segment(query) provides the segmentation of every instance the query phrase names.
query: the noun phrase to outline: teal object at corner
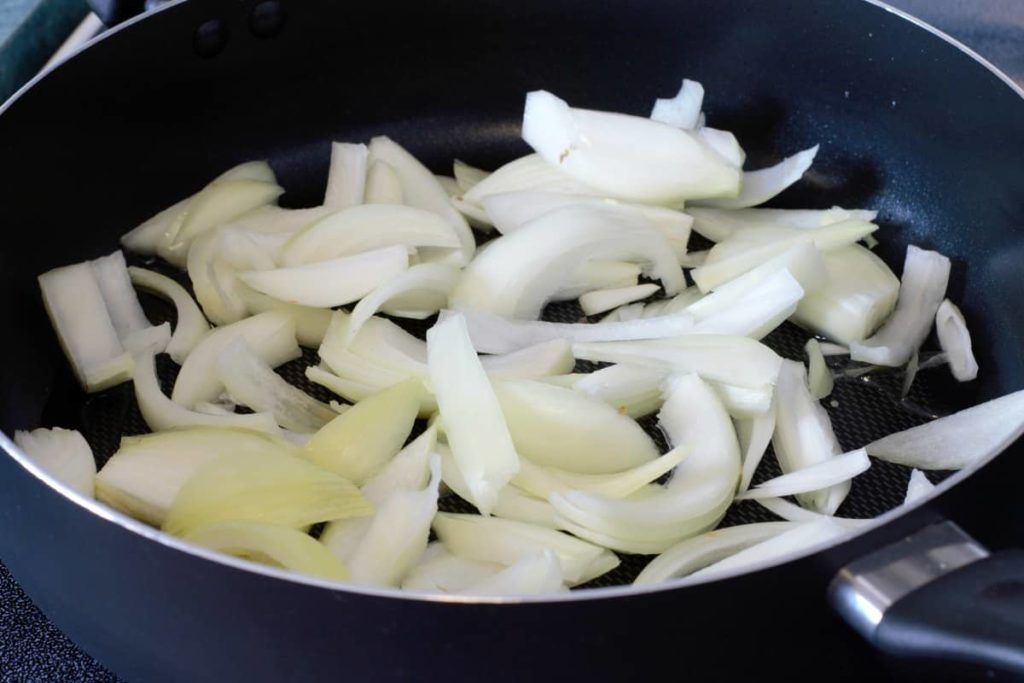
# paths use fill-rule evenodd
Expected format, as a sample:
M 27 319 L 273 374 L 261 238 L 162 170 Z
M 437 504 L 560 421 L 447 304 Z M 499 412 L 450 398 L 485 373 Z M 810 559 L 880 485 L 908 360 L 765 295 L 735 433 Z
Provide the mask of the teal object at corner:
M 35 75 L 86 14 L 87 8 L 84 0 L 0 0 L 0 101 L 5 100 L 27 81 Z

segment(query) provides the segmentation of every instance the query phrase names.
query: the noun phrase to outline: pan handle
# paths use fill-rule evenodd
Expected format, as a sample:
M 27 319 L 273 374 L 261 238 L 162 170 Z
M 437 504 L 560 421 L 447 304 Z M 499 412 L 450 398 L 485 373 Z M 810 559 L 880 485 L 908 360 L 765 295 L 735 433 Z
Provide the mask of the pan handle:
M 842 568 L 830 585 L 829 598 L 835 608 L 867 640 L 892 659 L 897 669 L 913 678 L 923 680 L 1024 680 L 1024 550 L 1009 550 L 991 554 L 952 522 L 943 522 L 924 529 L 891 546 L 887 546 Z

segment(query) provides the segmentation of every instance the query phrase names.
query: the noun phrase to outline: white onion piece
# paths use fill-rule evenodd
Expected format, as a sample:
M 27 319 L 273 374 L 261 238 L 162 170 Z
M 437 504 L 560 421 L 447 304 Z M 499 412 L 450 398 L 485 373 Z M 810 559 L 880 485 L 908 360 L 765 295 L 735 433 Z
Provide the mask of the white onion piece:
M 671 444 L 690 445 L 691 453 L 676 469 L 670 482 L 657 493 L 637 499 L 614 499 L 578 491 L 552 495 L 550 499 L 562 519 L 574 525 L 572 532 L 577 533 L 577 527 L 595 532 L 614 544 L 607 547 L 626 552 L 661 552 L 686 537 L 706 530 L 716 525 L 732 500 L 740 474 L 740 454 L 732 423 L 713 390 L 694 374 L 671 377 L 667 383 L 665 403 L 659 415 L 659 422 L 666 431 Z
M 938 252 L 921 249 L 913 245 L 908 245 L 895 310 L 879 331 L 863 342 L 855 341 L 850 344 L 851 359 L 879 365 L 896 366 L 904 364 L 926 338 L 939 307 L 945 296 L 950 270 L 950 260 Z
M 403 203 L 403 195 L 400 178 L 393 168 L 387 162 L 378 160 L 374 162 L 367 172 L 364 199 L 365 204 L 393 204 L 398 205 Z
M 501 490 L 498 500 L 492 512 L 495 517 L 521 522 L 555 530 L 559 527 L 555 521 L 556 515 L 554 507 L 546 501 L 529 495 L 514 485 L 508 485 Z
M 427 333 L 428 368 L 433 391 L 455 460 L 469 488 L 471 501 L 484 515 L 488 514 L 495 503 L 500 490 L 518 471 L 519 461 L 497 397 L 471 343 L 463 318 L 457 315 L 437 323 Z
M 545 549 L 536 555 L 524 557 L 516 563 L 491 576 L 470 585 L 458 592 L 464 595 L 483 595 L 490 596 L 546 594 L 567 591 L 566 587 L 562 580 L 561 569 L 557 556 L 552 551 Z
M 454 249 L 459 247 L 458 237 L 450 223 L 428 211 L 412 207 L 386 204 L 368 204 L 354 207 L 333 214 L 297 234 L 282 248 L 279 261 L 282 266 L 293 267 L 398 245 L 409 247 L 434 247 Z
M 233 401 L 257 411 L 270 413 L 279 425 L 286 429 L 302 433 L 314 433 L 338 415 L 330 407 L 315 399 L 282 378 L 264 361 L 253 353 L 241 339 L 236 339 L 221 352 L 216 368 L 219 379 L 224 384 L 227 393 Z
M 857 528 L 873 523 L 873 519 L 844 518 L 827 515 L 807 509 L 782 498 L 759 498 L 755 502 L 786 521 L 801 522 L 813 522 L 823 520 L 828 520 L 849 528 Z
M 573 349 L 576 359 L 616 363 L 628 363 L 650 368 L 698 374 L 704 379 L 755 389 L 775 384 L 782 359 L 766 346 L 748 338 L 711 335 L 690 335 L 676 338 L 635 341 L 591 343 L 575 343 Z
M 712 290 L 766 262 L 800 243 L 811 242 L 822 252 L 840 248 L 856 242 L 877 229 L 876 225 L 859 221 L 849 221 L 828 226 L 812 231 L 801 231 L 794 229 L 782 229 L 772 232 L 771 239 L 757 239 L 735 238 L 721 242 L 712 248 L 704 265 L 691 271 L 691 277 L 704 293 Z
M 174 304 L 176 312 L 176 322 L 173 334 L 165 350 L 177 364 L 183 363 L 188 354 L 209 331 L 209 325 L 199 308 L 185 288 L 172 279 L 153 271 L 136 267 L 129 267 L 128 271 L 133 285 L 155 293 Z
M 257 208 L 236 219 L 227 225 L 252 233 L 273 234 L 291 234 L 307 228 L 339 210 L 337 207 L 321 206 L 299 209 L 290 209 L 271 204 Z
M 870 460 L 864 449 L 858 449 L 820 462 L 766 481 L 737 496 L 737 500 L 755 499 L 769 497 L 774 498 L 791 495 L 805 494 L 848 481 L 870 468 Z
M 322 366 L 311 366 L 306 368 L 305 375 L 308 380 L 325 388 L 351 402 L 356 403 L 401 380 L 392 381 L 382 385 L 372 385 L 351 380 L 344 377 L 339 377 Z M 436 408 L 436 403 L 431 410 L 421 410 L 420 417 L 429 416 Z M 332 407 L 335 402 L 331 401 Z
M 456 180 L 453 176 L 447 176 L 436 173 L 435 177 L 439 184 L 444 188 L 446 192 L 453 201 L 461 196 L 462 192 Z
M 699 82 L 688 79 L 684 79 L 677 95 L 669 99 L 656 99 L 650 117 L 653 120 L 683 129 L 692 130 L 698 127 L 704 96 L 704 88 Z
M 819 149 L 819 145 L 815 146 L 788 157 L 774 166 L 760 170 L 744 172 L 740 194 L 735 198 L 706 199 L 698 203 L 713 207 L 735 209 L 751 207 L 761 204 L 776 196 L 800 179 L 810 167 Z
M 93 497 L 96 472 L 96 464 L 92 450 L 83 436 L 77 430 L 68 430 L 57 427 L 52 429 L 41 428 L 29 431 L 17 430 L 14 435 L 14 441 L 30 459 L 59 481 L 85 496 Z
M 139 409 L 146 423 L 152 431 L 156 432 L 187 427 L 227 427 L 248 429 L 273 434 L 280 433 L 273 415 L 269 413 L 240 414 L 232 413 L 216 415 L 191 410 L 173 401 L 162 392 L 157 378 L 153 352 L 147 351 L 136 355 L 133 377 L 134 390 Z
M 686 458 L 690 450 L 688 446 L 681 445 L 654 459 L 630 469 L 606 474 L 591 474 L 567 471 L 551 467 L 542 467 L 524 459 L 521 463 L 521 470 L 513 480 L 514 485 L 530 494 L 546 500 L 552 494 L 578 490 L 615 498 L 625 498 L 630 496 L 673 470 Z
M 242 300 L 253 315 L 266 312 L 276 312 L 284 314 L 292 319 L 296 328 L 296 338 L 301 345 L 314 349 L 320 345 L 327 331 L 331 318 L 331 311 L 327 309 L 309 307 L 285 302 L 256 291 L 249 287 L 240 284 L 239 292 Z
M 433 295 L 433 303 L 437 307 L 428 304 L 427 308 L 441 309 L 447 304 L 448 298 L 461 273 L 456 267 L 438 263 L 416 264 L 392 279 L 382 284 L 362 298 L 352 311 L 342 343 L 349 345 L 366 321 L 391 300 L 412 292 L 428 292 Z
M 285 191 L 276 184 L 255 180 L 239 179 L 213 182 L 194 196 L 168 233 L 169 239 L 158 246 L 158 254 L 171 263 L 182 268 L 185 264 L 189 247 L 199 235 L 242 217 L 248 212 L 271 203 Z
M 819 349 L 823 356 L 830 356 L 849 355 L 850 351 L 849 348 L 841 345 L 823 341 L 819 343 Z
M 937 311 L 935 321 L 936 332 L 941 348 L 945 352 L 953 376 L 960 382 L 973 380 L 977 377 L 978 365 L 973 352 L 970 334 L 963 316 L 959 308 L 947 299 L 940 304 Z
M 826 363 L 818 341 L 812 338 L 805 345 L 805 352 L 808 358 L 808 388 L 814 398 L 820 400 L 832 393 L 834 382 L 831 372 Z
M 731 416 L 736 419 L 750 419 L 764 414 L 771 409 L 774 390 L 773 385 L 763 385 L 759 387 L 745 387 L 711 381 L 710 384 Z
M 870 455 L 886 461 L 927 470 L 933 469 L 956 470 L 987 459 L 1005 449 L 1024 432 L 1024 391 L 1017 391 L 918 426 L 882 438 L 865 446 Z
M 766 452 L 767 448 L 771 442 L 776 423 L 776 410 L 773 403 L 771 408 L 762 414 L 750 418 L 735 420 L 735 426 L 738 440 L 743 456 L 743 462 L 738 492 L 741 494 L 749 489 L 753 477 Z
M 570 343 L 561 339 L 555 339 L 505 354 L 480 357 L 481 362 L 489 377 L 493 379 L 539 379 L 550 376 L 563 374 L 571 371 L 575 364 L 575 360 Z
M 706 144 L 723 159 L 733 166 L 738 169 L 742 168 L 746 158 L 745 152 L 740 146 L 735 136 L 730 132 L 703 126 L 694 131 L 696 136 Z
M 573 390 L 607 403 L 618 411 L 635 418 L 655 412 L 662 404 L 661 385 L 667 375 L 665 370 L 636 366 L 628 364 L 618 364 L 583 375 L 571 385 Z
M 557 301 L 578 299 L 582 294 L 594 290 L 635 286 L 643 269 L 637 264 L 628 262 L 603 259 L 598 259 L 584 262 L 571 270 L 571 274 L 566 281 L 562 282 L 552 299 Z
M 171 398 L 177 403 L 189 408 L 200 402 L 215 400 L 224 390 L 223 383 L 217 378 L 216 365 L 222 352 L 236 339 L 242 339 L 254 353 L 273 367 L 302 356 L 296 341 L 294 322 L 286 315 L 269 311 L 211 331 L 193 350 L 186 359 L 178 375 Z
M 766 227 L 777 227 L 784 226 L 803 229 L 813 229 L 853 219 L 873 223 L 877 216 L 877 211 L 861 210 L 848 210 L 837 207 L 825 210 L 806 210 L 751 208 L 745 209 L 720 209 L 694 206 L 687 208 L 687 213 L 694 217 L 693 230 L 713 242 L 723 241 L 738 232 Z
M 543 321 L 525 321 L 511 320 L 479 310 L 467 309 L 460 312 L 465 318 L 474 345 L 481 353 L 506 353 L 556 339 L 564 339 L 578 343 L 591 342 L 626 341 L 675 337 L 689 333 L 693 328 L 693 317 L 687 313 L 678 313 L 660 317 L 602 324 L 578 323 L 554 323 Z M 441 320 L 455 314 L 449 311 L 441 311 Z
M 521 135 L 545 160 L 581 182 L 619 199 L 655 204 L 676 205 L 687 199 L 734 196 L 739 192 L 740 172 L 700 138 L 686 131 L 645 118 L 615 113 L 573 109 L 564 101 L 546 91 L 535 91 L 527 94 Z
M 646 308 L 643 303 L 635 303 L 617 308 L 597 322 L 603 324 L 641 319 Z
M 781 324 L 796 310 L 798 304 L 805 294 L 805 290 L 789 271 L 785 269 L 776 272 L 760 283 L 756 291 L 749 291 L 729 309 L 706 318 L 698 322 L 693 329 L 693 334 L 707 334 L 743 336 L 759 340 Z M 713 294 L 702 299 L 700 303 L 714 296 Z
M 602 474 L 622 471 L 653 460 L 659 455 L 652 440 L 636 422 L 604 403 L 568 389 L 541 382 L 527 380 L 499 381 L 494 388 L 517 453 L 537 464 L 580 473 Z
M 598 209 L 586 206 L 569 206 L 540 216 L 515 232 L 496 239 L 469 264 L 451 296 L 451 307 L 458 309 L 475 308 L 511 318 L 538 319 L 543 307 L 566 283 L 577 265 L 589 259 L 612 259 L 636 261 L 648 264 L 652 279 L 660 279 L 667 294 L 673 295 L 685 288 L 685 280 L 670 245 L 648 220 L 639 215 L 607 208 Z
M 470 165 L 460 160 L 456 159 L 453 163 L 453 174 L 456 182 L 460 190 L 460 194 L 467 192 L 473 187 L 478 184 L 489 176 L 490 172 L 484 170 Z
M 201 402 L 194 406 L 194 411 L 208 415 L 221 416 L 235 414 L 236 405 L 232 402 L 223 398 L 215 402 Z
M 447 193 L 432 173 L 402 147 L 384 135 L 372 139 L 369 146 L 370 162 L 383 161 L 389 164 L 397 174 L 401 182 L 405 204 L 435 213 L 452 225 L 459 240 L 461 257 L 459 266 L 469 262 L 476 248 L 475 239 L 464 218 L 451 204 Z
M 793 321 L 817 333 L 847 345 L 865 339 L 873 333 L 891 313 L 896 303 L 900 285 L 899 281 L 884 262 L 869 250 L 859 245 L 854 244 L 823 254 L 829 280 L 819 287 L 807 290 L 807 295 L 797 307 Z M 850 353 L 845 347 L 840 353 Z
M 374 514 L 368 528 L 346 562 L 355 583 L 397 586 L 419 560 L 427 546 L 431 523 L 437 511 L 438 490 L 441 478 L 439 457 L 434 455 L 430 464 L 431 474 L 430 480 L 423 490 L 395 490 L 376 506 Z
M 517 159 L 502 166 L 468 190 L 464 196 L 464 201 L 485 207 L 485 200 L 494 195 L 532 191 L 578 195 L 599 195 L 600 193 L 569 176 L 557 167 L 550 164 L 537 154 L 532 154 Z
M 424 553 L 419 564 L 408 574 L 402 585 L 402 590 L 446 594 L 457 593 L 483 580 L 498 574 L 505 569 L 501 564 L 477 561 L 451 554 L 442 543 L 435 542 L 430 544 Z
M 609 551 L 558 531 L 513 521 L 474 515 L 439 513 L 434 519 L 434 529 L 440 539 L 454 554 L 478 561 L 491 562 L 509 566 L 528 556 L 534 555 L 546 549 L 557 554 L 563 577 L 568 585 L 578 585 L 604 574 L 620 564 L 619 560 Z
M 246 284 L 263 293 L 286 302 L 315 307 L 331 307 L 343 305 L 358 300 L 377 287 L 408 269 L 408 252 L 404 246 L 392 246 L 362 253 L 299 266 L 263 271 L 250 271 L 240 274 L 241 278 Z
M 61 346 L 80 383 L 87 392 L 95 392 L 123 382 L 130 378 L 133 368 L 132 356 L 125 351 L 112 322 L 94 273 L 88 262 L 52 269 L 39 276 L 38 280 L 44 304 Z
M 908 482 L 906 494 L 903 502 L 904 506 L 927 496 L 935 488 L 935 484 L 930 482 L 924 472 L 918 469 L 913 469 Z
M 769 539 L 741 551 L 690 575 L 693 578 L 710 579 L 719 577 L 727 572 L 757 564 L 761 565 L 802 551 L 817 544 L 837 538 L 848 532 L 848 527 L 838 523 L 828 517 L 814 522 L 804 523 Z
M 839 455 L 842 451 L 831 425 L 827 412 L 808 390 L 804 365 L 793 361 L 783 361 L 776 386 L 776 426 L 773 443 L 777 459 L 783 472 L 789 474 L 829 460 Z M 813 510 L 827 514 L 833 514 L 848 494 L 850 489 L 849 481 L 825 487 L 812 493 L 805 493 L 799 496 L 800 503 Z
M 622 305 L 641 300 L 653 295 L 661 288 L 657 285 L 648 283 L 629 287 L 599 290 L 595 290 L 582 295 L 580 299 L 580 305 L 585 315 L 590 316 L 597 315 Z
M 472 227 L 483 232 L 491 232 L 493 229 L 492 221 L 486 211 L 481 207 L 473 203 L 467 201 L 459 195 L 456 195 L 451 197 L 451 203 L 466 219 Z M 456 186 L 455 190 L 458 191 Z
M 140 350 L 145 342 L 140 342 L 134 338 L 137 333 L 141 333 L 152 327 L 144 312 L 132 286 L 123 252 L 118 250 L 108 255 L 89 261 L 112 323 L 125 349 L 133 353 Z
M 752 546 L 795 528 L 797 524 L 793 522 L 762 522 L 764 523 L 745 524 L 712 531 L 687 539 L 670 548 L 656 558 L 644 568 L 634 581 L 635 585 L 651 584 L 687 576 Z
M 323 205 L 340 209 L 363 203 L 368 161 L 368 150 L 366 144 L 359 144 L 332 142 L 330 164 L 326 190 Z

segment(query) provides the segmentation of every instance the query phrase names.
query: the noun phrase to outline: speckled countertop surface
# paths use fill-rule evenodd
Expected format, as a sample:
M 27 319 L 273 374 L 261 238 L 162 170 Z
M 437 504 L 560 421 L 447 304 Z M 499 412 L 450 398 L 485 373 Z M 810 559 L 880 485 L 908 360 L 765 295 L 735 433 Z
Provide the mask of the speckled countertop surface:
M 117 680 L 75 646 L 38 611 L 0 564 L 0 682 L 72 682 L 90 683 Z M 1024 0 L 889 0 L 891 4 L 922 18 L 973 48 L 1024 86 Z M 67 15 L 80 15 L 83 0 L 0 0 L 0 98 L 5 97 L 15 84 L 29 77 L 26 64 L 41 65 L 78 19 L 69 22 Z M 40 11 L 47 5 L 60 8 L 59 13 Z M 14 41 L 20 41 L 21 47 L 13 51 L 9 49 Z M 25 40 L 26 32 L 35 36 Z

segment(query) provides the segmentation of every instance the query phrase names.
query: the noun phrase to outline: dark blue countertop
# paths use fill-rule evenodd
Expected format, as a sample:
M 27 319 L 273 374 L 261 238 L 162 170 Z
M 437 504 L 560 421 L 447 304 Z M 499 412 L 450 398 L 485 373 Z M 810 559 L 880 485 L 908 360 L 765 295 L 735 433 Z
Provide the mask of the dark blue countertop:
M 117 680 L 72 643 L 41 614 L 0 564 L 0 680 L 7 682 L 70 681 L 89 683 Z M 889 0 L 891 4 L 922 18 L 976 50 L 1024 86 L 1024 0 Z M 46 45 L 51 53 L 62 40 L 54 37 L 55 25 L 67 32 L 78 20 L 69 21 L 67 15 L 81 12 L 81 0 L 0 0 L 0 98 L 11 85 L 7 80 L 26 79 L 24 63 L 41 65 L 45 58 L 39 55 L 40 45 Z M 16 52 L 4 51 L 15 36 L 22 36 L 23 50 Z M 59 13 L 38 11 L 47 5 L 61 8 Z M 26 31 L 36 31 L 38 39 L 24 41 Z

